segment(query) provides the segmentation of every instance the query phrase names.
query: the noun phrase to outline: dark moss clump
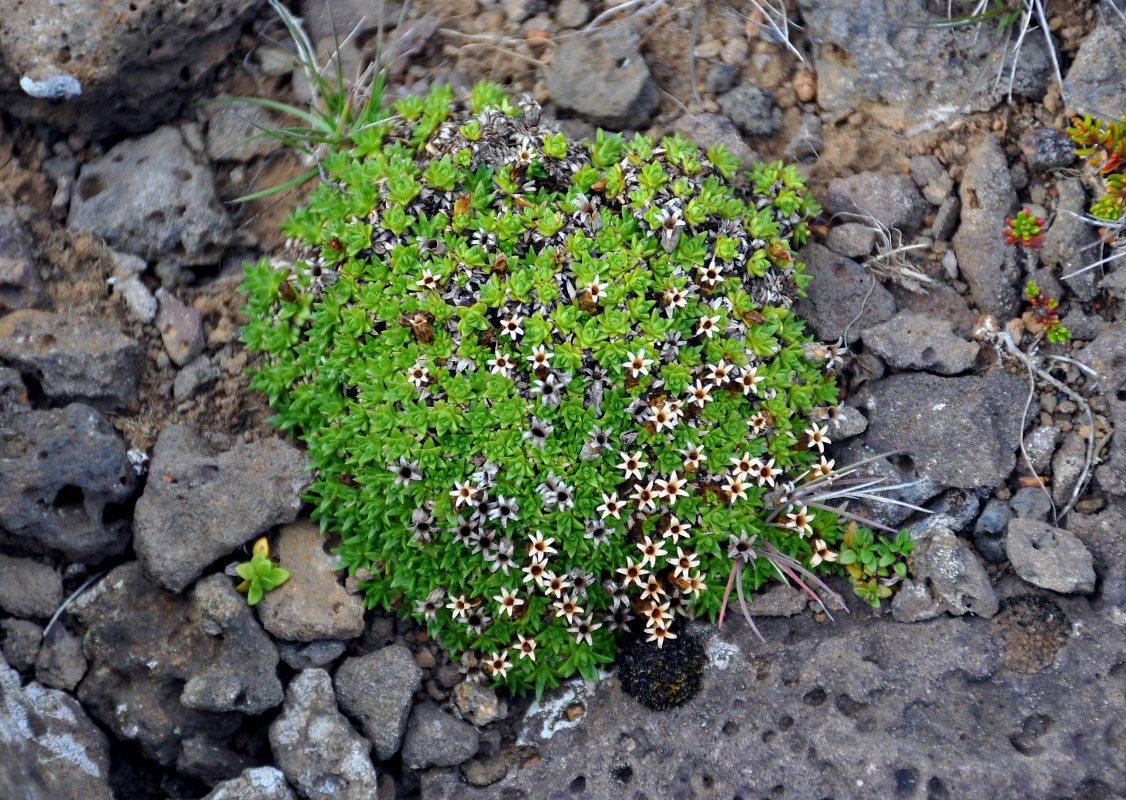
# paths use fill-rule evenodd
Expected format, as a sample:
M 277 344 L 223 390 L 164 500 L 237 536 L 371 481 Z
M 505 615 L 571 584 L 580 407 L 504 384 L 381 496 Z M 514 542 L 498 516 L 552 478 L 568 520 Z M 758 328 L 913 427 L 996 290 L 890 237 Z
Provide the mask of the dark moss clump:
M 676 639 L 666 639 L 662 647 L 658 648 L 638 633 L 623 639 L 618 661 L 619 673 L 622 689 L 647 708 L 654 711 L 666 711 L 688 702 L 700 690 L 704 658 L 704 653 L 698 642 L 684 631 L 683 626 L 673 626 L 681 628 Z

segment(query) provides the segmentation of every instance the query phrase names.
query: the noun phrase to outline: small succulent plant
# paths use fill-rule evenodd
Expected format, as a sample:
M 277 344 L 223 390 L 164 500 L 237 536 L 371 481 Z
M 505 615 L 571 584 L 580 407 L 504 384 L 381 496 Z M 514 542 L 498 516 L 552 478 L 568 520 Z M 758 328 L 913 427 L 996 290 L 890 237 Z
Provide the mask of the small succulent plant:
M 235 573 L 244 580 L 236 587 L 239 592 L 247 595 L 247 603 L 252 606 L 258 604 L 266 592 L 270 591 L 284 584 L 290 578 L 290 572 L 274 563 L 270 558 L 268 541 L 264 537 L 257 540 L 252 549 L 252 559 L 235 566 Z
M 1034 249 L 1041 247 L 1045 239 L 1045 235 L 1041 227 L 1045 225 L 1045 220 L 1036 217 L 1026 208 L 1018 212 L 1016 216 L 1006 219 L 1006 227 L 1003 231 L 1007 244 L 1011 245 L 1015 244 Z
M 1090 210 L 1092 216 L 1106 221 L 1120 221 L 1126 213 L 1126 136 L 1126 116 L 1119 122 L 1105 122 L 1088 116 L 1082 119 L 1074 118 L 1068 132 L 1078 147 L 1076 154 L 1086 159 L 1091 166 L 1095 167 L 1105 183 L 1103 196 L 1096 201 Z
M 1060 322 L 1058 314 L 1058 302 L 1053 298 L 1045 296 L 1034 281 L 1029 281 L 1025 289 L 1025 295 L 1033 308 L 1033 316 L 1036 322 L 1043 327 L 1047 340 L 1053 343 L 1059 343 L 1069 340 L 1073 334 Z
M 292 243 L 291 255 L 246 266 L 246 345 L 266 356 L 252 381 L 277 411 L 272 423 L 305 441 L 316 478 L 309 495 L 322 526 L 340 533 L 340 566 L 358 579 L 369 603 L 415 617 L 460 660 L 467 675 L 537 692 L 576 672 L 591 678 L 615 656 L 618 635 L 632 630 L 656 648 L 675 638 L 672 621 L 689 616 L 717 617 L 734 559 L 741 593 L 793 568 L 830 570 L 845 530 L 831 509 L 793 506 L 795 486 L 827 477 L 827 428 L 818 421 L 838 401 L 833 371 L 841 362 L 840 347 L 812 342 L 789 308 L 808 280 L 790 247 L 808 237 L 807 221 L 819 211 L 794 168 L 762 163 L 741 177 L 737 160 L 719 147 L 706 151 L 674 135 L 658 141 L 601 132 L 588 144 L 569 142 L 529 99 L 515 107 L 496 85 L 480 84 L 463 105 L 447 87 L 398 102 L 383 120 L 352 135 L 352 145 L 323 159 L 329 180 L 283 226 Z M 739 547 L 750 538 L 775 560 L 749 558 Z

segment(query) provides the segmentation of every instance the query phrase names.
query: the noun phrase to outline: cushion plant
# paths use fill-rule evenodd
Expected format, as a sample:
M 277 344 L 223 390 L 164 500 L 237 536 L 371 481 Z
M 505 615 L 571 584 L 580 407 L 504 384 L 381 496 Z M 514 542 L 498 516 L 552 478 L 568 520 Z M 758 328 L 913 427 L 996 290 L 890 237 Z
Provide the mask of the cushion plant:
M 397 102 L 383 121 L 357 132 L 324 161 L 325 183 L 285 224 L 295 256 L 246 266 L 246 345 L 265 356 L 252 381 L 277 411 L 273 423 L 304 441 L 317 479 L 309 494 L 322 527 L 340 533 L 340 566 L 358 578 L 368 602 L 417 618 L 474 674 L 519 690 L 542 688 L 576 672 L 591 678 L 615 656 L 618 633 L 632 627 L 655 647 L 676 636 L 675 618 L 718 615 L 736 559 L 740 594 L 779 574 L 778 563 L 825 570 L 845 532 L 834 514 L 793 503 L 793 487 L 828 474 L 822 414 L 837 402 L 833 348 L 812 343 L 789 308 L 808 279 L 790 249 L 808 236 L 807 221 L 819 211 L 793 167 L 761 163 L 744 175 L 722 147 L 706 151 L 674 135 L 659 141 L 599 132 L 594 142 L 571 143 L 527 101 L 515 109 L 495 85 L 480 84 L 464 106 L 445 88 Z

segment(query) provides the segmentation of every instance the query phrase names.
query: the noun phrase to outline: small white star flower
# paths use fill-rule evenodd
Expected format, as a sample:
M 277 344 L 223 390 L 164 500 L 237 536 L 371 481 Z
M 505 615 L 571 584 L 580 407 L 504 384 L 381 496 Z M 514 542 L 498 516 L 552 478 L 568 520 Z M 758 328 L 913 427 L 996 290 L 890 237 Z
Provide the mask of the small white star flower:
M 625 456 L 623 460 L 617 467 L 623 470 L 625 480 L 635 476 L 639 481 L 642 476 L 642 470 L 649 465 L 643 459 L 643 455 L 641 451 L 636 451 L 634 454 Z
M 816 479 L 822 478 L 831 474 L 835 463 L 835 459 L 827 459 L 822 455 L 820 459 L 820 463 L 814 466 L 811 470 L 810 474 L 811 478 Z
M 510 339 L 514 340 L 523 335 L 524 331 L 521 325 L 523 318 L 517 315 L 512 315 L 501 320 L 501 334 L 509 336 Z
M 682 547 L 677 547 L 677 554 L 675 558 L 669 558 L 668 563 L 674 567 L 674 576 L 688 580 L 690 571 L 698 567 L 700 562 L 698 557 L 692 551 L 685 551 Z
M 644 485 L 638 484 L 634 491 L 629 497 L 638 503 L 639 509 L 643 512 L 656 510 L 656 496 L 654 492 L 653 482 L 651 481 Z
M 518 654 L 518 659 L 528 658 L 534 663 L 536 659 L 535 649 L 538 643 L 532 638 L 525 637 L 523 633 L 517 633 L 518 642 L 513 648 Z
M 512 357 L 496 350 L 495 357 L 487 361 L 491 373 L 497 375 L 504 377 L 510 377 L 510 371 L 516 367 L 516 361 Z
M 698 379 L 694 385 L 690 384 L 686 392 L 688 396 L 688 404 L 697 406 L 702 409 L 711 398 L 710 393 L 713 387 L 711 383 L 706 383 Z
M 500 614 L 503 615 L 513 616 L 513 612 L 526 602 L 518 596 L 515 589 L 503 589 L 501 593 L 492 597 L 500 605 Z
M 410 383 L 414 384 L 417 388 L 421 388 L 429 382 L 429 372 L 427 367 L 422 365 L 416 365 L 407 371 L 407 378 Z
M 671 516 L 668 525 L 663 535 L 674 544 L 680 539 L 689 537 L 690 525 L 681 521 L 675 516 Z
M 804 537 L 811 535 L 813 531 L 811 522 L 813 518 L 806 506 L 800 506 L 795 510 L 792 506 L 789 512 L 785 515 L 784 522 L 785 527 L 798 533 L 799 536 Z
M 631 377 L 637 378 L 642 375 L 648 375 L 649 371 L 648 366 L 656 362 L 652 359 L 648 359 L 644 358 L 644 349 L 642 348 L 635 353 L 627 352 L 627 360 L 622 363 L 622 367 L 630 373 Z
M 643 563 L 634 563 L 632 559 L 627 559 L 626 566 L 616 569 L 623 577 L 623 587 L 627 587 L 631 585 L 641 587 L 646 579 L 646 572 L 643 567 Z
M 720 315 L 710 316 L 704 315 L 698 320 L 697 324 L 696 335 L 698 336 L 702 335 L 709 339 L 718 331 L 718 323 L 720 319 Z
M 466 616 L 471 608 L 471 604 L 466 596 L 462 595 L 455 596 L 451 594 L 450 602 L 446 604 L 446 608 L 452 611 L 453 620 Z
M 664 628 L 657 626 L 650 631 L 646 642 L 656 642 L 658 649 L 662 648 L 663 644 L 666 639 L 676 639 L 677 635 L 670 632 L 669 628 Z
M 737 476 L 729 476 L 726 483 L 723 484 L 723 489 L 729 493 L 729 502 L 733 504 L 736 499 L 747 500 L 746 490 L 747 488 Z
M 616 519 L 620 519 L 620 515 L 623 509 L 623 505 L 617 496 L 616 492 L 606 493 L 602 492 L 603 503 L 596 508 L 604 520 L 612 516 Z
M 745 452 L 740 456 L 734 456 L 729 460 L 734 472 L 740 477 L 746 477 L 751 475 L 755 469 L 755 459 L 750 456 L 749 452 Z
M 657 492 L 669 505 L 673 505 L 678 497 L 685 497 L 689 495 L 684 488 L 687 482 L 680 478 L 674 470 L 667 479 L 660 479 L 655 481 L 654 485 Z
M 494 677 L 498 678 L 503 680 L 506 676 L 506 672 L 512 665 L 504 653 L 493 652 L 484 663 L 485 669 Z
M 533 348 L 532 353 L 525 358 L 532 366 L 533 369 L 546 368 L 550 368 L 550 361 L 552 354 L 546 350 L 546 346 L 541 344 Z
M 824 453 L 824 446 L 832 443 L 827 434 L 828 426 L 819 426 L 815 423 L 802 432 L 808 437 L 808 445 L 809 449 L 817 449 L 820 453 Z
M 688 576 L 686 580 L 688 585 L 683 591 L 693 595 L 694 598 L 699 596 L 706 589 L 706 585 L 701 574 L 697 572 Z
M 545 538 L 541 531 L 536 531 L 534 535 L 530 538 L 528 552 L 533 561 L 537 561 L 541 562 L 546 561 L 549 556 L 557 553 L 557 549 L 552 546 L 554 542 L 554 538 Z
M 415 283 L 419 288 L 427 290 L 437 290 L 440 286 L 440 276 L 434 275 L 430 269 L 424 269 L 421 278 Z
M 455 507 L 459 508 L 464 505 L 475 506 L 477 502 L 476 497 L 476 490 L 469 481 L 461 482 L 455 481 L 454 489 L 448 492 L 453 499 Z
M 705 454 L 699 447 L 689 442 L 685 449 L 676 451 L 684 457 L 683 469 L 687 472 L 695 472 L 699 467 L 701 462 L 707 461 Z
M 649 536 L 645 536 L 642 541 L 637 543 L 636 546 L 642 555 L 641 566 L 649 565 L 656 566 L 657 559 L 667 555 L 663 542 L 653 542 Z
M 758 395 L 757 384 L 764 379 L 757 375 L 757 367 L 753 366 L 747 366 L 742 369 L 741 375 L 738 380 L 738 384 L 741 388 L 744 395 L 752 393 Z
M 568 628 L 567 631 L 576 637 L 576 641 L 579 645 L 585 640 L 586 644 L 592 645 L 592 635 L 594 631 L 602 627 L 602 622 L 592 622 L 592 615 L 588 615 L 583 619 L 581 619 Z
M 732 367 L 724 360 L 720 360 L 717 364 L 707 366 L 708 372 L 707 379 L 717 387 L 724 385 L 730 379 Z
M 760 487 L 767 486 L 773 488 L 775 484 L 775 476 L 781 472 L 774 467 L 775 460 L 771 457 L 767 462 L 763 463 L 760 459 L 755 459 L 754 470 L 752 474 Z

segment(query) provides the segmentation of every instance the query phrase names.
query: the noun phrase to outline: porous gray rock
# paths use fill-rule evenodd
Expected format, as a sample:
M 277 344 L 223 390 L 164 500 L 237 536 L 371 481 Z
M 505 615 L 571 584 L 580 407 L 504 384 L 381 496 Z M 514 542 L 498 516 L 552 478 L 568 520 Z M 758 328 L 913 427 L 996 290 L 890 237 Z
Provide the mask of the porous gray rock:
M 971 152 L 960 184 L 961 222 L 952 240 L 960 271 L 970 288 L 975 301 L 980 308 L 1004 321 L 1015 315 L 1022 300 L 1017 284 L 1021 276 L 1018 247 L 1006 244 L 999 232 L 1005 228 L 1005 219 L 1014 215 L 1017 210 L 1017 199 L 1005 156 L 996 137 L 989 133 Z
M 313 42 L 336 38 L 342 41 L 350 37 L 364 38 L 378 31 L 381 26 L 385 30 L 392 28 L 396 25 L 402 10 L 402 4 L 396 0 L 333 0 L 330 6 L 321 0 L 302 0 L 300 7 L 301 17 Z
M 826 235 L 825 244 L 830 250 L 848 258 L 861 258 L 870 255 L 875 245 L 876 231 L 872 226 L 854 222 L 849 222 L 833 226 Z
M 1103 330 L 1090 344 L 1079 353 L 1079 359 L 1102 375 L 1097 388 L 1108 407 L 1115 431 L 1126 431 L 1126 322 L 1119 323 Z M 1113 495 L 1126 496 L 1126 436 L 1116 434 L 1112 440 L 1109 459 L 1099 466 L 1095 472 L 1095 480 L 1103 490 Z
M 1086 465 L 1087 447 L 1087 438 L 1076 430 L 1067 435 L 1062 444 L 1052 457 L 1052 484 L 1051 489 L 1053 502 L 1061 508 L 1066 505 Z
M 69 631 L 64 625 L 56 624 L 47 632 L 35 662 L 35 671 L 36 679 L 45 686 L 68 691 L 73 691 L 85 675 L 88 665 L 82 646 L 82 637 Z
M 657 89 L 643 56 L 639 51 L 640 37 L 636 31 L 627 26 L 616 25 L 597 33 L 566 39 L 556 52 L 545 71 L 546 87 L 551 98 L 558 106 L 574 111 L 596 125 L 615 130 L 645 128 L 658 103 Z
M 731 89 L 738 75 L 737 67 L 721 62 L 713 62 L 709 67 L 705 76 L 705 91 L 717 94 L 725 92 Z
M 36 268 L 31 249 L 31 240 L 16 210 L 12 206 L 0 205 L 0 314 L 27 308 L 47 307 L 49 301 L 45 286 Z
M 824 148 L 824 139 L 820 117 L 811 113 L 804 113 L 801 117 L 798 129 L 794 132 L 786 146 L 782 156 L 787 160 L 810 163 L 819 158 Z
M 1066 131 L 1048 127 L 1032 127 L 1020 135 L 1020 148 L 1025 157 L 1029 170 L 1034 173 L 1042 173 L 1069 166 L 1076 161 L 1075 145 Z
M 1093 607 L 1120 627 L 1126 620 L 1126 539 L 1121 534 L 1126 528 L 1126 500 L 1112 497 L 1105 508 L 1097 514 L 1085 515 L 1073 512 L 1068 518 L 1069 527 L 1094 557 L 1093 564 L 1098 580 L 1098 592 L 1092 599 Z
M 177 772 L 212 786 L 223 781 L 236 778 L 246 769 L 256 765 L 253 760 L 204 736 L 199 735 L 182 740 L 175 766 Z
M 1027 486 L 1018 490 L 1009 501 L 1010 506 L 1013 512 L 1018 518 L 1042 521 L 1046 519 L 1052 508 L 1052 500 L 1044 488 L 1037 486 Z
M 369 756 L 371 745 L 356 732 L 337 708 L 331 679 L 326 671 L 314 668 L 301 672 L 290 681 L 282 713 L 270 724 L 269 737 L 275 763 L 305 800 L 371 800 L 376 796 L 377 774 Z
M 1118 703 L 1119 685 L 1105 677 L 1126 652 L 1121 631 L 1105 618 L 1086 610 L 1086 600 L 1056 599 L 1077 626 L 1056 645 L 1055 659 L 1037 671 L 1019 673 L 1005 666 L 1018 661 L 1023 642 L 1036 641 L 1036 620 L 1008 625 L 968 615 L 905 625 L 871 613 L 851 597 L 852 614 L 838 614 L 834 623 L 815 621 L 810 614 L 758 621 L 767 643 L 759 643 L 736 614 L 720 631 L 701 625 L 696 628 L 709 658 L 700 692 L 686 705 L 657 715 L 646 711 L 620 690 L 616 677 L 587 688 L 579 680 L 567 681 L 531 707 L 519 729 L 520 741 L 536 747 L 540 757 L 484 789 L 464 784 L 459 770 L 429 772 L 422 788 L 423 800 L 478 800 L 509 796 L 544 797 L 555 787 L 594 798 L 634 797 L 785 797 L 860 800 L 875 797 L 1053 800 L 1082 793 L 1081 786 L 1120 786 L 1126 769 L 1116 738 L 1126 719 Z M 560 711 L 579 702 L 586 707 L 580 721 L 570 722 Z
M 0 367 L 0 412 L 25 411 L 30 409 L 28 404 L 29 398 L 27 389 L 18 370 L 8 367 Z
M 961 200 L 957 195 L 952 195 L 944 200 L 936 213 L 931 229 L 933 238 L 937 241 L 948 241 L 955 231 L 960 220 Z
M 899 312 L 895 317 L 881 324 L 862 331 L 864 345 L 885 361 L 889 366 L 901 369 L 915 369 L 946 375 L 953 375 L 972 368 L 980 347 L 977 343 L 964 340 L 953 333 L 951 322 L 947 319 L 930 317 L 913 312 Z
M 226 575 L 216 574 L 201 579 L 194 588 L 190 617 L 209 639 L 208 644 L 213 653 L 210 663 L 186 680 L 180 700 L 187 707 L 207 711 L 237 711 L 247 714 L 258 714 L 281 703 L 285 694 L 276 673 L 279 657 L 273 643 L 258 624 L 251 609 Z
M 947 526 L 940 524 L 931 524 L 913 531 L 915 542 L 907 563 L 912 577 L 904 582 L 903 592 L 894 597 L 891 605 L 893 618 L 901 622 L 914 622 L 932 618 L 944 612 L 959 616 L 970 613 L 989 618 L 998 613 L 999 601 L 988 576 L 977 555 Z
M 769 90 L 750 84 L 743 84 L 719 96 L 718 101 L 725 115 L 747 136 L 770 136 L 777 130 L 780 120 L 780 112 L 775 108 L 773 95 Z
M 589 4 L 584 0 L 560 0 L 555 4 L 554 13 L 555 21 L 563 28 L 577 28 L 582 25 L 589 19 L 591 12 Z
M 195 2 L 191 0 L 156 0 L 144 4 L 122 0 L 79 0 L 55 6 L 47 14 L 39 4 L 5 3 L 0 19 L 0 50 L 6 55 L 0 70 L 0 106 L 19 118 L 93 136 L 148 130 L 181 110 L 194 90 L 210 79 L 214 66 L 228 57 L 245 21 L 258 5 L 251 0 L 222 0 L 218 2 Z
M 211 563 L 274 526 L 294 520 L 301 506 L 300 495 L 310 483 L 303 454 L 288 442 L 273 438 L 238 444 L 224 452 L 218 452 L 187 426 L 173 425 L 162 430 L 153 451 L 149 472 L 158 479 L 150 480 L 136 505 L 134 517 L 134 547 L 147 575 L 166 588 L 181 592 Z
M 340 574 L 335 568 L 339 559 L 326 551 L 326 541 L 318 526 L 304 520 L 284 527 L 279 534 L 274 551 L 280 564 L 291 572 L 290 578 L 286 583 L 266 594 L 258 606 L 259 616 L 265 629 L 279 639 L 287 641 L 313 641 L 327 639 L 349 639 L 360 635 L 364 631 L 363 608 L 360 595 L 348 593 L 338 580 Z
M 1086 213 L 1089 205 L 1086 192 L 1081 181 L 1073 178 L 1056 183 L 1059 196 L 1056 216 L 1047 231 L 1044 242 L 1039 251 L 1041 262 L 1055 269 L 1068 288 L 1070 294 L 1083 301 L 1089 301 L 1097 294 L 1100 275 L 1098 269 L 1091 269 L 1069 278 L 1064 277 L 1086 268 L 1100 259 L 1099 237 L 1096 229 L 1084 222 L 1081 216 Z
M 298 800 L 297 796 L 287 783 L 284 775 L 277 767 L 265 766 L 247 769 L 239 776 L 216 785 L 202 800 Z
M 864 172 L 844 178 L 835 178 L 829 182 L 826 201 L 826 209 L 831 215 L 843 214 L 842 221 L 866 223 L 869 218 L 874 219 L 887 228 L 899 230 L 904 237 L 911 238 L 921 228 L 926 207 L 925 202 L 910 177 L 901 174 L 888 176 L 873 172 Z
M 108 739 L 87 715 L 78 701 L 63 691 L 47 688 L 36 682 L 23 686 L 19 674 L 0 658 L 0 726 L 0 786 L 6 786 L 11 797 L 23 800 L 57 800 L 61 798 L 81 798 L 85 800 L 115 800 L 109 785 L 110 762 Z
M 207 131 L 205 141 L 206 152 L 209 158 L 216 161 L 248 162 L 272 154 L 285 145 L 274 136 L 262 135 L 263 131 L 281 129 L 285 124 L 273 112 L 255 103 L 229 101 L 203 107 L 203 114 L 207 121 Z M 310 3 L 316 5 L 323 7 L 324 3 Z
M 217 263 L 232 235 L 231 220 L 218 201 L 210 170 L 196 161 L 178 129 L 167 125 L 143 137 L 121 141 L 99 158 L 84 165 L 79 175 L 68 218 L 70 230 L 90 230 L 102 236 L 113 249 L 135 254 L 156 265 L 155 270 L 166 284 L 176 282 L 181 268 Z
M 726 152 L 739 158 L 741 168 L 749 169 L 758 158 L 754 151 L 744 142 L 732 121 L 721 114 L 704 113 L 693 115 L 680 116 L 673 125 L 674 132 L 706 149 L 723 145 Z
M 281 641 L 277 643 L 278 651 L 282 660 L 293 669 L 298 671 L 314 667 L 323 667 L 328 665 L 343 654 L 347 647 L 346 642 L 339 640 L 317 640 L 309 642 L 297 642 Z
M 986 111 L 1007 97 L 1012 58 L 1009 54 L 999 64 L 992 61 L 995 42 L 976 27 L 941 25 L 947 15 L 945 2 L 928 7 L 920 0 L 800 0 L 799 8 L 812 48 L 818 82 L 817 103 L 829 112 L 862 111 L 880 125 L 911 135 L 943 126 L 965 110 Z M 1027 36 L 1016 61 L 1012 93 L 1040 101 L 1050 82 L 1051 66 L 1042 37 Z M 992 80 L 998 69 L 1002 70 L 1002 81 Z M 981 80 L 981 69 L 987 68 L 990 76 Z
M 828 427 L 828 436 L 831 442 L 839 442 L 861 434 L 866 430 L 868 423 L 866 417 L 855 408 L 842 404 L 838 409 L 836 417 L 831 417 L 823 423 Z
M 16 410 L 0 413 L 0 528 L 62 552 L 67 558 L 94 564 L 123 553 L 129 538 L 129 523 L 113 510 L 131 497 L 136 486 L 125 443 L 107 419 L 99 411 L 79 403 L 48 411 Z
M 1121 43 L 1126 40 L 1126 20 L 1113 9 L 1099 16 L 1100 23 L 1084 40 L 1064 80 L 1063 95 L 1066 104 L 1076 109 L 1081 116 L 1087 114 L 1109 120 L 1117 120 L 1126 114 L 1126 71 L 1122 70 L 1119 59 L 1121 54 Z
M 27 558 L 15 558 L 0 554 L 0 609 L 14 616 L 27 619 L 46 619 L 53 615 L 62 603 L 63 597 L 62 579 L 58 572 L 49 565 Z
M 139 344 L 106 323 L 93 319 L 32 309 L 17 311 L 0 318 L 0 362 L 5 362 L 36 378 L 44 394 L 57 403 L 82 402 L 104 410 L 122 409 L 136 400 L 138 376 L 144 355 Z
M 202 313 L 196 308 L 182 302 L 172 293 L 162 287 L 156 293 L 155 297 L 160 305 L 155 320 L 167 353 L 172 362 L 182 368 L 192 361 L 203 350 L 205 343 L 203 332 Z
M 1069 531 L 1039 521 L 1017 518 L 1009 523 L 1005 543 L 1006 554 L 1018 576 L 1032 584 L 1055 592 L 1089 594 L 1095 590 L 1095 575 L 1091 554 L 1077 537 Z
M 37 658 L 43 636 L 43 627 L 31 621 L 11 618 L 0 620 L 0 651 L 7 662 L 13 667 L 19 670 L 28 670 L 33 667 Z
M 223 373 L 223 369 L 214 363 L 205 355 L 199 355 L 179 371 L 173 384 L 173 394 L 176 400 L 181 401 L 190 399 L 204 389 L 213 384 Z
M 422 671 L 407 648 L 401 645 L 392 645 L 366 655 L 345 659 L 333 677 L 338 704 L 344 712 L 359 722 L 364 735 L 372 744 L 379 761 L 390 759 L 400 748 L 410 714 L 414 693 L 421 687 Z
M 984 377 L 942 377 L 919 373 L 900 373 L 863 386 L 853 400 L 859 408 L 867 412 L 869 423 L 863 443 L 876 452 L 904 449 L 918 473 L 946 486 L 964 488 L 1001 485 L 1015 466 L 1015 454 L 1020 442 L 1022 413 L 1028 388 L 1022 380 L 1001 370 L 995 370 Z
M 225 745 L 240 725 L 243 713 L 259 714 L 282 700 L 276 672 L 277 653 L 254 622 L 252 614 L 229 585 L 230 579 L 218 574 L 191 598 L 167 592 L 146 578 L 137 562 L 130 562 L 115 569 L 70 604 L 69 611 L 86 629 L 84 648 L 90 659 L 90 667 L 78 690 L 78 695 L 87 709 L 120 739 L 134 743 L 145 757 L 169 768 L 178 762 L 183 741 L 195 738 Z
M 1062 434 L 1061 430 L 1054 426 L 1038 426 L 1024 435 L 1024 450 L 1034 471 L 1038 473 L 1047 468 Z
M 926 293 L 912 292 L 896 284 L 892 284 L 887 287 L 899 310 L 927 315 L 936 319 L 948 320 L 955 335 L 963 339 L 971 339 L 977 315 L 971 311 L 965 298 L 950 286 L 943 284 L 929 286 Z
M 508 703 L 500 699 L 496 690 L 477 681 L 463 681 L 454 687 L 452 695 L 456 707 L 461 717 L 477 727 L 483 726 L 508 717 Z
M 1007 559 L 1004 549 L 1004 534 L 1012 517 L 1011 507 L 1003 500 L 994 498 L 989 500 L 974 526 L 974 545 L 980 554 L 988 561 L 995 564 L 1001 563 Z
M 806 264 L 806 274 L 813 277 L 806 290 L 806 297 L 795 300 L 794 312 L 809 324 L 819 339 L 830 342 L 845 336 L 846 345 L 859 340 L 861 330 L 874 326 L 891 318 L 895 312 L 895 303 L 888 291 L 856 262 L 835 253 L 822 245 L 808 244 L 799 251 L 798 258 Z
M 431 702 L 423 702 L 415 706 L 411 716 L 402 750 L 403 764 L 412 769 L 423 769 L 429 767 L 446 767 L 455 766 L 475 756 L 480 746 L 479 735 L 473 726 L 441 710 Z

